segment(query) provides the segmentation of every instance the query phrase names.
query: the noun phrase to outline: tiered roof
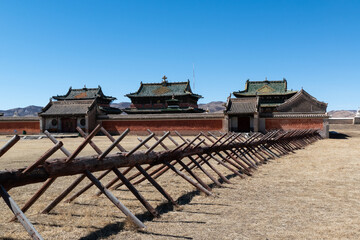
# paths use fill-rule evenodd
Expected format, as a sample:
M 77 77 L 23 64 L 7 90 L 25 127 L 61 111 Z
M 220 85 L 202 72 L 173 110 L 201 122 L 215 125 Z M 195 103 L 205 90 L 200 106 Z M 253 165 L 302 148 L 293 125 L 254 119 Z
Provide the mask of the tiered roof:
M 189 80 L 186 82 L 170 82 L 166 81 L 166 76 L 163 81 L 160 83 L 143 83 L 141 82 L 140 86 L 137 92 L 131 93 L 124 96 L 126 96 L 130 98 L 147 97 L 170 97 L 174 96 L 174 97 L 190 95 L 199 99 L 203 97 L 202 96 L 197 94 L 194 94 L 191 89 Z
M 305 91 L 305 90 L 302 89 L 299 91 L 293 96 L 287 100 L 282 104 L 278 106 L 277 106 L 276 110 L 282 112 L 311 112 L 315 113 L 317 112 L 322 113 L 326 113 L 327 103 L 319 101 L 314 97 Z
M 54 99 L 59 100 L 87 100 L 99 98 L 110 101 L 116 100 L 116 98 L 114 97 L 104 95 L 100 86 L 97 87 L 99 88 L 87 88 L 85 87 L 81 89 L 72 89 L 72 87 L 70 87 L 68 91 L 65 95 L 61 95 L 53 96 Z
M 73 90 L 71 86 L 68 91 L 65 95 L 59 95 L 51 97 L 56 100 L 55 102 L 51 100 L 42 110 L 39 114 L 41 116 L 75 116 L 86 115 L 90 110 L 94 108 L 97 102 L 103 103 L 106 105 L 117 98 L 109 96 L 104 95 L 100 86 L 96 88 L 90 88 L 74 89 Z M 112 113 L 113 114 L 117 114 L 121 113 L 121 110 L 117 108 L 113 108 L 109 106 L 99 106 L 100 111 L 106 114 Z
M 243 113 L 241 114 L 249 113 L 253 113 L 257 112 L 257 106 L 258 104 L 257 99 L 256 97 L 253 97 L 249 98 L 229 98 L 227 103 L 226 106 L 225 112 L 228 114 L 236 114 Z
M 247 97 L 259 95 L 289 95 L 297 93 L 295 92 L 297 91 L 287 90 L 287 83 L 286 79 L 284 79 L 280 81 L 268 81 L 266 78 L 265 81 L 251 81 L 247 80 L 245 86 L 245 90 L 241 91 L 233 92 L 234 96 L 237 97 Z
M 42 112 L 39 113 L 39 115 L 44 116 L 69 116 L 69 115 L 73 116 L 77 116 L 86 115 L 88 111 L 89 111 L 94 107 L 95 101 L 81 101 L 77 103 L 68 104 L 64 104 L 60 101 L 56 102 L 50 102 L 47 106 L 43 108 Z

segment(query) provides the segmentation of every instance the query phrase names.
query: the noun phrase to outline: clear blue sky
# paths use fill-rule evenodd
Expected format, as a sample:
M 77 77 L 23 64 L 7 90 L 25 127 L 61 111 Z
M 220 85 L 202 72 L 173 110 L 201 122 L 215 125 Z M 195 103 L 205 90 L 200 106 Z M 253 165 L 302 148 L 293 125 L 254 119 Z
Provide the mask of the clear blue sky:
M 195 67 L 195 92 L 204 96 L 199 102 L 225 101 L 231 91 L 244 90 L 245 80 L 280 80 L 285 77 L 288 81 L 288 88 L 296 90 L 303 88 L 319 100 L 329 103 L 328 110 L 341 109 L 357 109 L 360 105 L 359 91 L 360 85 L 360 1 L 298 0 L 200 1 L 193 0 L 187 1 L 97 1 L 85 0 L 33 1 L 0 0 L 0 110 L 31 105 L 45 106 L 51 96 L 65 94 L 70 86 L 74 88 L 101 86 L 105 94 L 117 97 L 116 102 L 129 101 L 124 95 L 137 90 L 140 82 L 159 82 L 164 74 L 172 81 L 193 81 L 193 63 Z

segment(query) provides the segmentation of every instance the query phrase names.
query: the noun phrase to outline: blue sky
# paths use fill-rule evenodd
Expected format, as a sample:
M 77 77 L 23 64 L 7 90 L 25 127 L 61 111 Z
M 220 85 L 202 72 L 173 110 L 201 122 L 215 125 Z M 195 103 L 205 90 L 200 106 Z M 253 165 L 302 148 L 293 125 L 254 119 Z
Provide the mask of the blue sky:
M 119 98 L 115 102 L 130 101 L 124 95 L 137 90 L 141 82 L 159 82 L 164 74 L 171 81 L 190 81 L 193 87 L 193 64 L 195 68 L 195 92 L 204 96 L 199 102 L 225 101 L 231 92 L 245 89 L 245 80 L 280 80 L 284 78 L 288 79 L 288 88 L 296 90 L 303 88 L 319 100 L 329 103 L 328 110 L 343 109 L 357 109 L 360 105 L 359 97 L 360 77 L 360 1 L 302 0 L 278 1 L 274 0 L 224 1 L 95 1 L 87 0 L 63 1 L 10 1 L 0 0 L 0 81 L 1 85 L 0 110 L 31 105 L 45 106 L 51 96 L 65 94 L 70 86 L 74 88 L 101 86 L 105 94 Z

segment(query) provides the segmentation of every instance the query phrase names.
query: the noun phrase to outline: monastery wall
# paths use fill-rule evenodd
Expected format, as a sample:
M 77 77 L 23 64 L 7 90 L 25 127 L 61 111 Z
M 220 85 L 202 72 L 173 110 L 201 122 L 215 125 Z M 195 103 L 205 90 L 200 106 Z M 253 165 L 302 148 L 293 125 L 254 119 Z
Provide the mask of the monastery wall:
M 353 124 L 354 122 L 354 118 L 329 118 L 329 124 Z
M 271 119 L 266 119 L 265 126 L 266 130 L 270 130 L 281 129 L 285 130 L 296 129 L 318 129 L 323 130 L 324 124 L 324 119 L 315 119 L 317 118 L 311 119 L 306 118 L 304 119 L 278 119 L 275 118 Z
M 0 134 L 7 134 L 12 135 L 16 133 L 19 134 L 24 134 L 26 131 L 26 134 L 39 134 L 40 132 L 40 122 L 39 118 L 35 117 L 1 117 L 0 120 Z
M 178 131 L 183 134 L 190 135 L 199 133 L 201 131 L 221 131 L 226 132 L 228 127 L 227 117 L 225 117 L 223 113 L 213 114 L 200 113 L 196 114 L 192 113 L 193 114 L 158 114 L 136 115 L 115 115 L 101 116 L 96 120 L 95 124 L 100 124 L 112 134 L 118 134 L 122 132 L 127 128 L 131 128 L 131 133 L 136 134 L 146 134 L 148 129 L 154 132 L 160 133 L 164 131 Z M 328 124 L 328 119 L 316 118 L 266 118 L 261 129 L 265 129 L 268 131 L 278 129 L 288 130 L 293 129 L 318 129 L 324 131 Z M 0 117 L 0 134 L 7 134 L 11 135 L 15 133 L 23 134 L 24 130 L 27 134 L 40 134 L 40 120 L 36 117 Z
M 127 128 L 130 128 L 132 133 L 142 134 L 147 133 L 147 128 L 154 132 L 171 131 L 177 131 L 183 134 L 197 134 L 201 131 L 223 131 L 228 127 L 225 124 L 224 119 L 225 119 L 223 114 L 202 114 L 158 114 L 136 115 L 125 115 L 111 116 L 108 118 L 101 118 L 97 121 L 107 130 L 113 134 L 117 134 L 123 131 Z

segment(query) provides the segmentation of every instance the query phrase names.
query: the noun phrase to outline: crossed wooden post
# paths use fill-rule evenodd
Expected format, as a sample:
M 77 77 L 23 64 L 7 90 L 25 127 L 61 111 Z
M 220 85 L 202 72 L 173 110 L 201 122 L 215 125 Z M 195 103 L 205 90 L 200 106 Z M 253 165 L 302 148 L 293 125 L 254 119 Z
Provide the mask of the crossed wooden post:
M 198 172 L 202 173 L 207 177 L 217 186 L 222 187 L 219 178 L 225 183 L 231 183 L 228 178 L 219 171 L 214 163 L 221 166 L 242 178 L 246 175 L 251 176 L 258 167 L 272 159 L 291 153 L 306 146 L 321 138 L 317 130 L 272 131 L 265 134 L 257 133 L 242 134 L 238 133 L 200 133 L 192 139 L 185 139 L 179 132 L 174 133 L 184 142 L 178 143 L 171 135 L 169 131 L 158 137 L 148 129 L 149 135 L 144 139 L 138 138 L 140 143 L 132 149 L 128 151 L 119 143 L 126 137 L 130 130 L 126 129 L 116 140 L 104 129 L 99 125 L 89 134 L 84 133 L 80 128 L 76 128 L 85 139 L 72 154 L 63 145 L 62 141 L 57 141 L 50 133 L 44 132 L 55 145 L 42 155 L 32 164 L 25 168 L 14 171 L 0 171 L 0 194 L 15 216 L 24 227 L 33 239 L 42 239 L 38 232 L 26 218 L 25 213 L 46 191 L 59 177 L 78 174 L 77 179 L 69 186 L 41 212 L 48 213 L 76 188 L 85 178 L 89 179 L 90 183 L 70 197 L 66 202 L 71 202 L 95 185 L 99 190 L 99 194 L 103 194 L 141 229 L 146 226 L 124 206 L 107 188 L 111 187 L 115 189 L 123 185 L 127 187 L 137 199 L 156 218 L 159 214 L 134 186 L 148 180 L 155 189 L 173 205 L 177 206 L 176 202 L 156 180 L 170 170 L 191 184 L 200 191 L 208 195 L 212 195 L 210 186 L 199 176 Z M 12 188 L 32 183 L 45 181 L 43 185 L 28 201 L 21 209 L 16 204 L 7 191 Z M 100 130 L 111 142 L 109 147 L 103 151 L 98 147 L 92 139 Z M 0 158 L 20 140 L 19 136 L 15 135 L 0 150 Z M 81 152 L 89 144 L 98 156 L 78 157 Z M 116 177 L 104 186 L 99 180 L 113 172 Z M 62 151 L 66 157 L 58 160 L 48 160 L 58 150 Z M 168 139 L 175 145 L 172 147 L 166 146 L 164 139 Z M 121 152 L 114 154 L 109 154 L 115 147 Z M 94 171 L 104 171 L 97 177 L 93 176 Z M 154 151 L 161 145 L 163 151 L 158 152 Z M 130 172 L 135 172 L 129 177 L 125 176 Z M 194 169 L 201 170 L 195 173 Z M 141 148 L 147 148 L 144 152 Z M 155 140 L 153 144 L 148 143 Z M 177 163 L 181 168 L 176 167 Z M 144 167 L 144 163 L 149 165 Z M 122 182 L 115 185 L 118 181 Z

